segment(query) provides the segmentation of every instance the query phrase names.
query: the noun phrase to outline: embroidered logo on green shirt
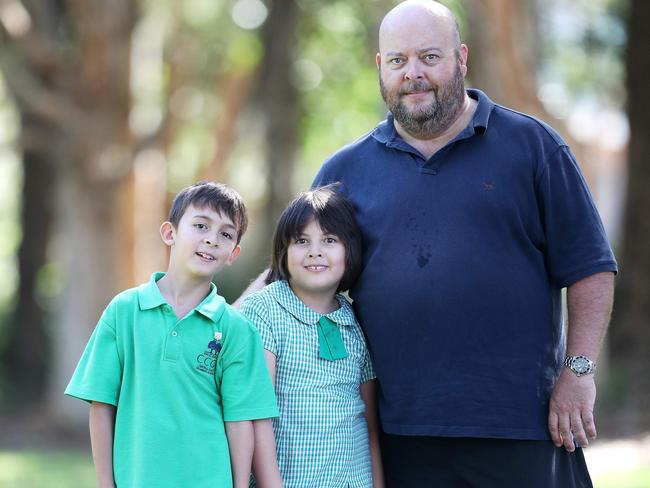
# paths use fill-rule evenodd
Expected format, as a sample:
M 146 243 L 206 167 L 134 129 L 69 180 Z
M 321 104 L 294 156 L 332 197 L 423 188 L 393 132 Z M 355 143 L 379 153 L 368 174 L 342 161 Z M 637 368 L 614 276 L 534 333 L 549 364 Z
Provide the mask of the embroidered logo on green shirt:
M 214 374 L 216 369 L 216 364 L 218 355 L 222 347 L 221 340 L 222 334 L 219 332 L 214 332 L 214 339 L 209 342 L 205 351 L 197 356 L 197 364 L 196 369 L 209 374 Z

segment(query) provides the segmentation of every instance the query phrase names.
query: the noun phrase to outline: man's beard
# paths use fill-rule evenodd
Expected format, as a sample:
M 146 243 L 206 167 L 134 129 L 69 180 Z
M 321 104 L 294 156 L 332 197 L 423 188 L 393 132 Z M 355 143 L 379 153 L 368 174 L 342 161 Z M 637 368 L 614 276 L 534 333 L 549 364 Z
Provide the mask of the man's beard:
M 451 126 L 458 115 L 464 101 L 465 93 L 463 76 L 458 62 L 454 75 L 451 80 L 434 88 L 426 81 L 422 80 L 403 84 L 398 93 L 388 93 L 380 74 L 380 87 L 382 96 L 387 106 L 393 115 L 395 120 L 411 135 L 417 138 L 423 139 L 438 135 Z M 413 92 L 431 90 L 435 99 L 428 105 L 410 109 L 402 102 L 402 95 Z

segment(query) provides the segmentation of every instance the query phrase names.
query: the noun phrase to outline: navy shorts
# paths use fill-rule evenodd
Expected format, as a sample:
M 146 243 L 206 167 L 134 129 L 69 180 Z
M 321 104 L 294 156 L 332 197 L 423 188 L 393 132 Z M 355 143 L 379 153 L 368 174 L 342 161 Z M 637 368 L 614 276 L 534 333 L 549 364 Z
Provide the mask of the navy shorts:
M 402 436 L 383 434 L 381 441 L 382 455 L 387 488 L 589 488 L 593 487 L 587 468 L 582 450 L 578 448 L 571 454 L 562 447 L 558 448 L 550 441 L 534 441 L 524 440 L 411 436 Z

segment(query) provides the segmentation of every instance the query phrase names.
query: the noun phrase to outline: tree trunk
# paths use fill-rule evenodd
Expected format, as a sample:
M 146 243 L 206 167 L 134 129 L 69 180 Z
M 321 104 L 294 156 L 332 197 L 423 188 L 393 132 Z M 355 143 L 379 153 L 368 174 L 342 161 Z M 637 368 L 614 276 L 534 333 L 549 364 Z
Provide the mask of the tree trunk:
M 63 266 L 63 293 L 57 306 L 53 328 L 53 348 L 50 362 L 49 409 L 61 422 L 85 424 L 87 406 L 63 396 L 63 391 L 103 308 L 114 293 L 130 280 L 132 245 L 132 221 L 119 218 L 132 201 L 132 143 L 129 128 L 131 35 L 137 16 L 136 3 L 130 0 L 46 2 L 24 0 L 25 15 L 28 20 L 20 30 L 13 24 L 4 24 L 1 33 L 7 42 L 3 49 L 2 67 L 9 90 L 16 100 L 23 122 L 22 140 L 40 154 L 47 155 L 55 175 L 48 183 L 55 189 L 55 222 L 60 233 L 56 237 L 56 251 Z M 43 337 L 29 337 L 35 350 L 39 350 Z M 33 173 L 25 171 L 26 178 Z
M 617 389 L 623 390 L 618 397 L 624 399 L 625 422 L 632 433 L 650 429 L 650 353 L 650 295 L 648 288 L 650 273 L 650 220 L 647 213 L 650 208 L 650 165 L 647 158 L 650 153 L 650 102 L 646 93 L 647 77 L 650 72 L 650 58 L 646 52 L 650 42 L 650 31 L 647 26 L 650 21 L 650 2 L 643 0 L 631 0 L 628 14 L 628 37 L 626 58 L 627 80 L 627 109 L 630 126 L 627 195 L 622 246 L 618 256 L 621 272 L 617 280 L 617 296 L 613 323 L 610 331 L 613 380 L 617 381 Z
M 56 182 L 56 175 L 53 167 L 46 154 L 33 147 L 25 147 L 23 151 L 23 183 L 21 221 L 22 238 L 18 252 L 18 280 L 16 305 L 10 320 L 7 325 L 7 342 L 2 354 L 6 377 L 11 379 L 12 387 L 8 394 L 15 404 L 35 403 L 43 399 L 47 380 L 46 367 L 49 363 L 51 350 L 48 331 L 45 325 L 45 309 L 37 294 L 39 272 L 45 263 L 53 214 L 53 192 Z M 23 114 L 23 126 L 32 127 L 39 122 L 30 120 L 28 114 Z
M 571 136 L 564 123 L 550 114 L 537 97 L 538 28 L 535 23 L 536 13 L 535 2 L 531 0 L 464 0 L 464 6 L 467 13 L 469 57 L 468 62 L 468 76 L 473 85 L 485 92 L 495 102 L 534 116 L 552 125 L 570 146 L 591 186 L 595 186 L 591 168 L 585 164 L 586 158 L 584 147 Z
M 78 172 L 73 169 L 62 175 L 58 194 L 57 211 L 59 215 L 58 227 L 62 237 L 59 252 L 59 259 L 63 266 L 65 286 L 60 300 L 56 322 L 56 332 L 53 337 L 53 359 L 50 374 L 50 404 L 52 412 L 57 420 L 69 424 L 85 422 L 85 405 L 81 402 L 69 399 L 62 395 L 90 335 L 101 313 L 120 286 L 119 268 L 115 265 L 121 260 L 119 234 L 121 226 L 118 217 L 120 181 L 110 184 L 89 182 Z
M 259 91 L 259 95 L 266 119 L 267 166 L 270 195 L 264 218 L 272 227 L 288 201 L 293 195 L 292 179 L 297 147 L 299 112 L 299 96 L 291 71 L 294 60 L 294 49 L 297 44 L 297 27 L 299 19 L 299 8 L 294 0 L 287 0 L 273 3 L 263 31 L 263 44 L 266 48 L 261 77 L 263 81 Z

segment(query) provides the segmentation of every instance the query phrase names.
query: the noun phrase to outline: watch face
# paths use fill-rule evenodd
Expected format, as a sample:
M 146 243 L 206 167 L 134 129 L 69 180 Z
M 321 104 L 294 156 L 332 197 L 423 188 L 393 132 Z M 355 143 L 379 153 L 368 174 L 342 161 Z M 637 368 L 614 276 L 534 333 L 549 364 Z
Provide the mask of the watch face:
M 589 371 L 589 360 L 585 358 L 581 357 L 578 357 L 574 359 L 573 364 L 573 369 L 578 373 L 583 374 Z

